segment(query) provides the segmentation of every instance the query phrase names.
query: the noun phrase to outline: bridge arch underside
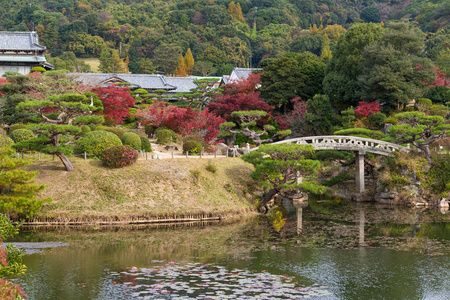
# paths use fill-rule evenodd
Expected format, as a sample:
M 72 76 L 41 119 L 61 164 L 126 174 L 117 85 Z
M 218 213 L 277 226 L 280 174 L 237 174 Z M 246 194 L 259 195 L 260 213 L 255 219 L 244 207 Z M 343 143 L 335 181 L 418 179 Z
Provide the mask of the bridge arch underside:
M 273 144 L 292 143 L 303 145 L 312 145 L 317 151 L 324 150 L 328 150 L 351 151 L 355 153 L 355 179 L 356 191 L 361 194 L 365 189 L 364 174 L 364 156 L 366 152 L 387 156 L 393 156 L 393 153 L 397 151 L 404 151 L 409 152 L 408 148 L 396 144 L 372 139 L 347 136 L 315 136 L 313 137 L 305 137 L 285 140 L 273 143 Z

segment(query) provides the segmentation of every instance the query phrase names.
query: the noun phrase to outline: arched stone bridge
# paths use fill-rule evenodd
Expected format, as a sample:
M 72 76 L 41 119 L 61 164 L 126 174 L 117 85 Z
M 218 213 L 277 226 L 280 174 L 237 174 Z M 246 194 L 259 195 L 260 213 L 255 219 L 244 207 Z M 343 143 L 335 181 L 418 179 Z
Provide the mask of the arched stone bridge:
M 351 151 L 355 152 L 355 167 L 356 173 L 355 180 L 357 192 L 362 192 L 365 190 L 364 177 L 364 156 L 366 152 L 387 156 L 391 156 L 394 152 L 401 151 L 409 152 L 409 148 L 392 143 L 372 139 L 349 136 L 312 136 L 306 137 L 282 140 L 272 144 L 293 143 L 303 145 L 311 145 L 317 150 L 336 150 Z M 259 148 L 253 148 L 251 151 L 257 150 Z

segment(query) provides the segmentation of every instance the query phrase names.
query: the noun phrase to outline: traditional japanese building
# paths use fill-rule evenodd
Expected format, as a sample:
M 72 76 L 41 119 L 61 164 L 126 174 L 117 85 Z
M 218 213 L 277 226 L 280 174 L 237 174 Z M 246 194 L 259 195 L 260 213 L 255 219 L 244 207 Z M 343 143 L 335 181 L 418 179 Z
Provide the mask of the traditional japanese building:
M 44 67 L 46 69 L 52 69 L 55 67 L 47 62 L 44 54 L 47 48 L 39 44 L 37 32 L 27 32 L 0 31 L 0 76 L 1 76 L 8 71 L 16 72 L 24 75 L 29 74 L 32 68 L 38 66 Z

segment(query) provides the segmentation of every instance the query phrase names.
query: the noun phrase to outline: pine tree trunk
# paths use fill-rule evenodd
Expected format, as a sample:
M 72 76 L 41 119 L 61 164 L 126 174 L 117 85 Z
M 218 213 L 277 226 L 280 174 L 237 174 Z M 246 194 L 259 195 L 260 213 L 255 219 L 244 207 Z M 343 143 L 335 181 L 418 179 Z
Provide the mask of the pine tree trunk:
M 266 194 L 264 196 L 261 202 L 261 205 L 265 205 L 267 203 L 278 193 L 278 189 L 272 188 L 274 189 L 268 190 L 270 191 Z
M 58 153 L 56 154 L 64 165 L 66 169 L 66 171 L 70 172 L 74 170 L 74 168 L 70 160 L 62 153 Z

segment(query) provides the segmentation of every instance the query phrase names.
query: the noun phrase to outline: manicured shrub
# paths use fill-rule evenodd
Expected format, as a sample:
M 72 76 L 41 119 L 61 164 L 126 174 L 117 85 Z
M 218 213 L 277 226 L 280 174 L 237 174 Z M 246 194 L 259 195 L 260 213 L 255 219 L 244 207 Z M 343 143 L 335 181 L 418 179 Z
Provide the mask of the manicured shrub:
M 90 127 L 86 125 L 82 125 L 81 127 L 81 131 L 84 133 L 90 132 L 92 131 Z
M 6 136 L 2 135 L 0 135 L 0 148 L 7 148 L 11 147 L 12 144 L 14 144 L 14 141 L 10 138 Z
M 433 104 L 431 99 L 426 98 L 421 98 L 417 99 L 417 104 L 427 107 L 429 107 Z
M 193 134 L 195 135 L 189 135 L 183 138 L 183 143 L 187 142 L 188 141 L 195 141 L 201 144 L 203 150 L 208 151 L 211 147 L 205 140 L 202 135 L 198 134 Z
M 386 118 L 386 115 L 382 113 L 378 112 L 376 113 L 374 113 L 368 116 L 368 118 L 373 125 L 378 129 L 382 127 Z
M 370 136 L 370 138 L 374 139 L 379 140 L 383 139 L 385 136 L 385 134 L 383 132 L 379 131 L 375 131 L 377 130 L 373 131 L 372 132 Z
M 122 146 L 115 146 L 105 149 L 102 154 L 101 158 L 103 165 L 109 168 L 119 168 L 127 166 L 133 164 L 137 161 L 138 157 L 138 152 L 134 149 L 128 146 Z
M 189 153 L 193 154 L 197 154 L 201 152 L 202 150 L 202 145 L 196 141 L 191 140 L 183 143 L 183 152 L 189 151 Z
M 105 131 L 93 131 L 88 133 L 82 138 L 76 142 L 76 146 L 75 151 L 77 153 L 81 153 L 85 152 L 89 154 L 92 154 L 98 157 L 102 154 L 104 150 L 113 146 L 118 146 L 122 145 L 121 140 L 113 133 Z
M 46 69 L 42 67 L 38 66 L 34 67 L 30 70 L 30 73 L 37 72 L 43 73 L 46 72 Z
M 140 135 L 141 143 L 141 150 L 145 151 L 146 152 L 152 152 L 151 144 L 149 140 L 148 139 L 148 138 L 141 136 Z
M 158 128 L 155 132 L 157 140 L 157 143 L 160 144 L 164 145 L 169 143 L 176 142 L 177 138 L 177 136 L 175 132 L 171 130 Z
M 12 125 L 11 125 L 8 130 L 8 134 L 10 134 L 15 130 L 19 129 L 23 129 L 27 128 L 27 126 L 21 123 L 17 123 Z
M 133 132 L 127 132 L 122 136 L 121 140 L 123 145 L 129 146 L 136 150 L 141 150 L 141 141 L 140 136 Z
M 0 128 L 0 135 L 6 136 L 7 134 L 6 130 L 2 128 Z
M 385 124 L 389 123 L 393 125 L 397 125 L 398 124 L 398 120 L 396 118 L 392 117 L 387 117 L 384 122 L 384 124 Z
M 94 124 L 90 124 L 88 125 L 91 130 L 92 131 L 93 131 L 97 130 L 97 126 Z
M 342 160 L 348 162 L 354 161 L 353 160 L 353 156 L 350 152 L 334 150 L 325 150 L 321 151 L 317 151 L 310 157 L 315 160 L 325 161 L 338 160 Z
M 126 130 L 120 128 L 114 127 L 101 126 L 97 126 L 97 130 L 101 130 L 113 133 L 119 137 L 119 140 L 126 132 Z
M 356 135 L 360 134 L 368 136 L 370 136 L 370 135 L 372 131 L 368 129 L 362 128 L 351 128 L 347 129 L 341 130 L 334 132 L 334 135 Z
M 359 137 L 364 138 L 368 138 L 380 140 L 386 136 L 380 131 L 373 131 L 369 129 L 361 128 L 350 128 L 348 129 L 341 130 L 334 132 L 334 135 L 342 135 Z
M 31 130 L 27 129 L 16 129 L 18 130 L 14 130 L 10 135 L 11 139 L 16 143 L 23 141 L 28 140 L 35 137 L 34 133 Z

